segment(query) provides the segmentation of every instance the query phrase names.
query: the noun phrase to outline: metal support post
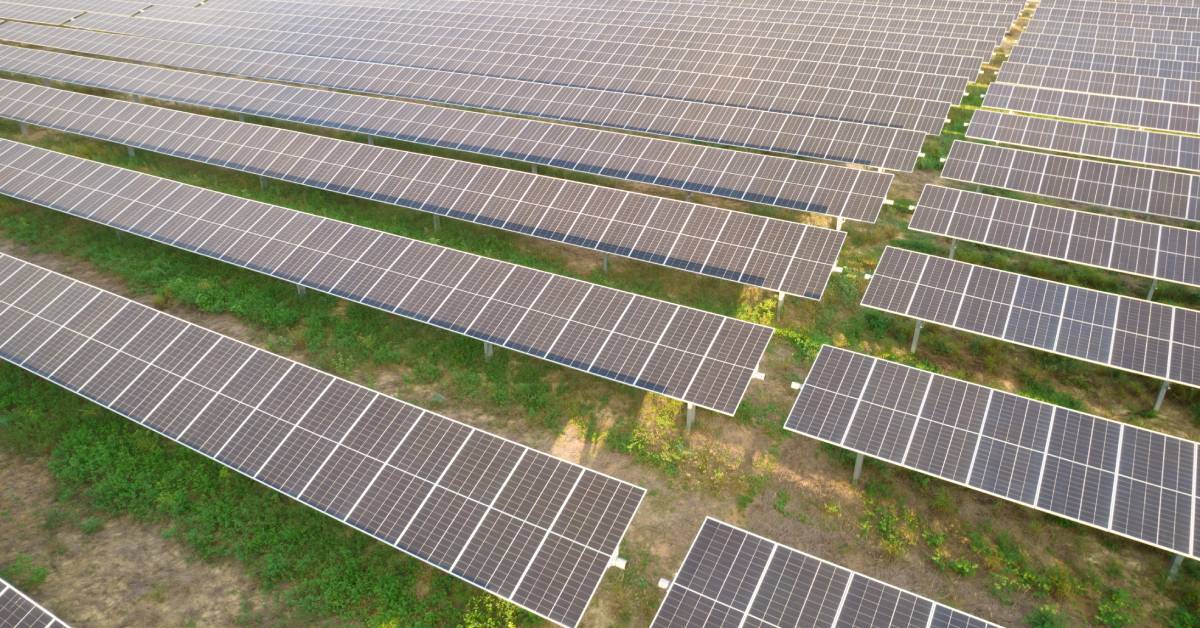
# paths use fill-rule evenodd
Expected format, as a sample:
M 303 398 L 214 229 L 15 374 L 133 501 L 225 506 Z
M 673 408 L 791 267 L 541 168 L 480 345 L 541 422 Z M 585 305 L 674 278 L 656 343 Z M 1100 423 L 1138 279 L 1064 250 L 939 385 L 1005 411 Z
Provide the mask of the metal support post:
M 845 219 L 841 216 L 835 217 L 835 230 L 842 230 L 845 223 Z
M 493 355 L 494 346 L 492 343 L 484 341 L 484 353 L 485 359 L 491 359 Z
M 776 313 L 775 314 L 775 319 L 777 323 L 781 319 L 782 313 L 785 297 L 785 293 L 782 292 L 778 293 Z
M 687 403 L 686 410 L 686 426 L 687 430 L 691 430 L 695 420 L 695 416 L 696 408 L 693 403 Z
M 948 257 L 952 260 L 956 257 L 955 256 L 957 245 L 957 240 L 952 238 L 950 245 Z
M 1153 409 L 1156 412 L 1160 411 L 1162 405 L 1170 385 L 1168 381 L 1164 380 L 1159 389 Z
M 238 114 L 238 118 L 239 122 L 246 122 L 244 114 L 239 112 Z
M 1175 554 L 1172 560 L 1168 573 L 1168 580 L 1171 581 L 1177 577 L 1183 561 L 1183 555 L 1179 554 Z
M 129 99 L 130 100 L 134 102 L 139 103 L 141 102 L 140 97 L 139 95 L 135 94 L 130 94 Z
M 368 145 L 374 146 L 375 145 L 374 136 L 372 135 L 367 135 L 367 141 Z
M 533 164 L 531 168 L 531 173 L 536 175 L 537 173 L 538 175 L 538 166 L 537 164 Z
M 1157 278 L 1154 278 L 1152 281 L 1145 300 L 1152 300 L 1156 290 L 1157 286 Z
M 440 216 L 437 214 L 433 214 L 433 227 L 435 231 L 440 230 Z
M 606 275 L 609 271 L 609 254 L 606 252 L 602 254 L 602 263 L 603 271 Z
M 127 153 L 130 158 L 133 158 L 137 155 L 133 146 L 126 145 L 127 151 Z
M 693 202 L 692 193 L 691 191 L 685 191 L 684 198 L 685 202 Z
M 24 122 L 19 122 L 19 126 L 20 132 L 22 136 L 28 136 L 30 133 L 29 126 Z
M 853 474 L 853 483 L 857 485 L 860 481 L 864 460 L 864 455 L 860 453 L 856 455 Z
M 268 182 L 267 178 L 260 175 L 259 177 L 260 186 L 260 190 L 265 192 L 267 189 Z
M 916 353 L 918 346 L 920 334 L 923 326 L 923 321 L 917 321 L 915 327 L 910 347 L 910 353 Z
M 298 296 L 303 297 L 306 295 L 306 287 L 303 285 L 297 284 L 296 288 Z

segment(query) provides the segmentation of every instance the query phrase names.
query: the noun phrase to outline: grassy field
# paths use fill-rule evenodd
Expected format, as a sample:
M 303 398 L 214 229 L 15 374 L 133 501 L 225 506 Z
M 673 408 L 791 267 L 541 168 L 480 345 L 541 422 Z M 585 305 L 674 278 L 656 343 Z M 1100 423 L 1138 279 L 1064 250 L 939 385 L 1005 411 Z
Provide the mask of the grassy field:
M 653 583 L 674 571 L 703 514 L 718 515 L 795 546 L 1008 625 L 1145 625 L 1200 626 L 1200 570 L 1189 560 L 1180 579 L 1166 581 L 1166 553 L 882 464 L 870 463 L 862 486 L 849 485 L 850 454 L 783 432 L 782 423 L 794 395 L 787 384 L 801 378 L 822 343 L 831 343 L 1193 439 L 1200 437 L 1200 395 L 1189 389 L 1173 389 L 1162 412 L 1151 412 L 1156 381 L 946 329 L 927 326 L 917 355 L 907 353 L 913 322 L 858 306 L 869 273 L 886 244 L 943 255 L 949 243 L 904 229 L 920 183 L 936 180 L 936 158 L 894 188 L 905 192 L 875 225 L 848 224 L 843 273 L 834 275 L 822 303 L 789 299 L 777 320 L 773 294 L 619 258 L 604 273 L 596 254 L 447 220 L 436 230 L 429 215 L 254 177 L 142 152 L 131 158 L 122 147 L 43 131 L 21 137 L 16 124 L 0 124 L 4 137 L 775 326 L 778 331 L 763 365 L 768 380 L 754 384 L 734 419 L 702 412 L 696 430 L 683 430 L 680 404 L 502 350 L 485 362 L 479 342 L 320 294 L 299 295 L 289 284 L 23 203 L 0 198 L 0 245 L 87 273 L 88 280 L 337 374 L 649 487 L 650 493 L 622 551 L 630 567 L 609 573 L 586 620 L 589 626 L 647 622 L 661 598 Z M 116 417 L 10 366 L 0 367 L 0 448 L 11 454 L 46 460 L 64 503 L 82 504 L 71 525 L 92 527 L 118 516 L 154 523 L 202 560 L 237 563 L 288 612 L 282 622 L 501 626 L 537 620 Z M 1144 295 L 1149 281 L 961 243 L 957 259 L 1123 294 Z M 53 565 L 0 553 L 0 573 L 33 589 L 54 576 Z M 1197 291 L 1162 284 L 1155 300 L 1200 308 Z M 778 211 L 708 198 L 714 204 L 780 215 Z M 941 155 L 956 128 L 925 151 Z M 604 180 L 626 190 L 646 188 Z M 958 127 L 970 114 L 955 110 Z M 273 622 L 249 615 L 245 623 Z

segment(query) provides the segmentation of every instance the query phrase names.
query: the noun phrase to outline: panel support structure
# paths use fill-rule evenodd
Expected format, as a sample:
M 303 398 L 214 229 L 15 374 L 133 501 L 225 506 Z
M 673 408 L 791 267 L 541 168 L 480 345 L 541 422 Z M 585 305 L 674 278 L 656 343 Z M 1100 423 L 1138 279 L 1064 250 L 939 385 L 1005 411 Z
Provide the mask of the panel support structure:
M 602 264 L 603 271 L 606 275 L 609 270 L 609 253 L 602 253 Z
M 860 481 L 864 462 L 864 454 L 858 453 L 855 459 L 853 474 L 853 484 L 857 485 Z
M 1161 384 L 1153 408 L 1155 412 L 1159 411 L 1165 399 L 1165 396 L 1170 386 L 1169 382 L 1164 380 Z
M 776 312 L 775 317 L 776 323 L 781 319 L 785 296 L 784 292 L 780 292 L 778 295 Z
M 433 227 L 435 231 L 440 230 L 440 216 L 434 213 L 433 218 Z
M 20 134 L 23 136 L 27 136 L 30 134 L 29 127 L 24 121 L 19 123 Z
M 484 342 L 484 353 L 485 359 L 491 359 L 493 355 L 494 351 L 494 345 L 488 342 Z
M 956 239 L 951 239 L 949 251 L 948 256 L 952 261 L 955 257 L 958 240 Z
M 1150 285 L 1146 298 L 1146 300 L 1152 300 L 1154 295 L 1156 291 L 1158 280 L 1157 278 L 1153 278 Z
M 910 353 L 916 353 L 918 346 L 921 331 L 923 327 L 923 321 L 918 320 L 915 325 L 912 340 L 910 346 Z
M 302 297 L 306 295 L 306 287 L 303 285 L 299 285 L 299 283 L 296 287 L 297 292 L 298 296 Z
M 693 425 L 695 420 L 696 406 L 692 403 L 687 403 L 686 408 L 686 429 L 690 431 Z
M 1184 557 L 1182 554 L 1175 554 L 1172 560 L 1168 573 L 1168 580 L 1171 581 L 1177 577 L 1181 567 Z

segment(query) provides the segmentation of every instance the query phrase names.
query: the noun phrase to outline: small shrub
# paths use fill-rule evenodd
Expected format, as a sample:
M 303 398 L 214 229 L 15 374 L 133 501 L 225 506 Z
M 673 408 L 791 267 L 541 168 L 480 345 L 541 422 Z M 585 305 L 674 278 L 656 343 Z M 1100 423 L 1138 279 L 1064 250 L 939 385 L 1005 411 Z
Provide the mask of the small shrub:
M 1121 628 L 1134 624 L 1134 617 L 1139 605 L 1125 589 L 1113 589 L 1105 599 L 1100 602 L 1095 619 L 1100 624 L 1112 628 Z
M 1049 605 L 1043 605 L 1028 614 L 1025 619 L 1027 625 L 1031 628 L 1066 628 L 1067 622 L 1062 617 L 1057 608 Z

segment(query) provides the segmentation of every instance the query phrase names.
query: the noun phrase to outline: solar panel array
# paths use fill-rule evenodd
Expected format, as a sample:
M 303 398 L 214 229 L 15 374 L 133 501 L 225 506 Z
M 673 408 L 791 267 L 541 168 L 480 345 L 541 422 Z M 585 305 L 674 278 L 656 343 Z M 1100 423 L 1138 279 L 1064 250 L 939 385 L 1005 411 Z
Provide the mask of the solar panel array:
M 38 6 L 7 2 L 0 2 L 0 15 L 5 18 L 37 23 L 41 23 L 54 25 L 66 22 L 83 13 L 79 10 L 65 9 L 43 6 Z
M 250 346 L 134 302 L 7 255 L 0 255 L 0 357 L 132 420 L 415 557 L 564 626 L 576 625 L 611 561 L 645 490 L 547 455 Z
M 1090 124 L 979 110 L 973 115 L 966 137 L 1153 166 L 1200 171 L 1200 137 Z
M 1200 287 L 1200 231 L 1061 208 L 1024 201 L 931 185 L 926 185 L 908 225 L 910 229 L 1030 254 Z
M 56 617 L 42 606 L 8 583 L 0 578 L 0 626 L 18 628 L 67 628 L 67 625 Z
M 375 146 L 10 81 L 0 80 L 0 116 L 210 164 L 481 224 L 487 226 L 814 299 L 821 296 L 845 238 L 843 232 L 631 192 Z
M 596 375 L 730 414 L 735 411 L 773 334 L 769 328 L 450 249 L 13 142 L 0 139 L 0 194 L 54 209 L 354 301 Z
M 861 303 L 865 306 L 1152 377 L 1193 386 L 1200 386 L 1200 312 L 1073 286 L 890 247 L 882 255 Z
M 153 64 L 387 96 L 393 96 L 505 112 L 796 155 L 911 170 L 924 140 L 924 132 L 892 127 L 664 99 L 602 92 L 593 99 L 584 99 L 570 88 L 545 85 L 533 90 L 521 82 L 468 75 L 449 75 L 429 70 L 415 70 L 348 61 L 266 52 L 249 55 L 243 50 L 125 36 L 114 34 L 9 22 L 0 24 L 0 40 L 48 47 Z M 893 124 L 890 116 L 877 124 Z
M 998 146 L 959 141 L 953 144 L 941 175 L 948 179 L 1019 191 L 1046 197 L 1073 201 L 1181 220 L 1200 221 L 1200 175 L 1196 175 L 1038 153 Z
M 708 516 L 698 532 L 655 617 L 654 628 L 769 626 L 810 628 L 872 626 L 900 628 L 989 628 L 993 624 L 933 601 L 714 519 Z
M 640 95 L 793 114 L 800 108 L 826 104 L 800 94 L 799 86 L 843 89 L 894 96 L 916 108 L 924 101 L 943 102 L 961 98 L 962 83 L 978 74 L 980 56 L 954 56 L 932 51 L 921 53 L 871 48 L 851 43 L 832 51 L 820 41 L 806 45 L 820 48 L 802 59 L 695 50 L 658 44 L 648 45 L 631 56 L 611 62 L 603 52 L 612 46 L 589 38 L 527 36 L 523 42 L 514 42 L 509 34 L 454 26 L 394 28 L 386 37 L 377 38 L 371 34 L 344 36 L 306 33 L 301 37 L 286 26 L 303 20 L 297 17 L 272 29 L 248 28 L 244 25 L 210 25 L 199 23 L 208 10 L 177 8 L 175 13 L 188 15 L 187 22 L 155 19 L 151 16 L 85 15 L 71 22 L 72 27 L 246 50 L 259 50 L 454 73 L 615 93 Z M 905 80 L 887 80 L 895 73 L 903 73 Z M 806 37 L 820 36 L 820 29 L 813 29 Z
M 501 157 L 737 199 L 870 222 L 875 222 L 893 176 L 888 174 L 574 126 L 371 97 L 209 75 L 10 46 L 0 45 L 0 70 L 35 77 L 248 114 Z
M 1197 133 L 1200 122 L 1199 64 L 1196 7 L 1161 7 L 1123 2 L 1081 2 L 1077 0 L 1044 0 L 1040 5 L 984 99 L 987 107 L 1149 129 Z
M 808 375 L 785 426 L 790 430 L 1173 552 L 1197 557 L 1195 518 L 1197 443 L 842 349 L 824 346 Z

